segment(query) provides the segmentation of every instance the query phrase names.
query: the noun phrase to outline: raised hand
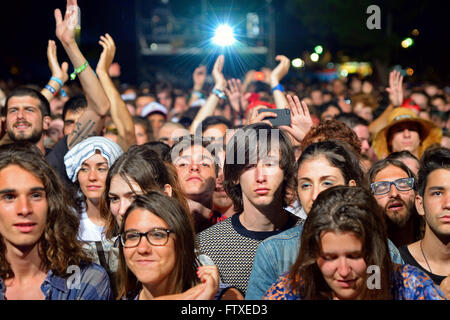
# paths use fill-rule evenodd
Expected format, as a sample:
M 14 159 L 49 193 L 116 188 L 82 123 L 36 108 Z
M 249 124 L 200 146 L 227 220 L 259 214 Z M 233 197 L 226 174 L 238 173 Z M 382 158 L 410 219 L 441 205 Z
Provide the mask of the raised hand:
M 75 42 L 75 27 L 78 20 L 78 13 L 75 9 L 77 6 L 77 0 L 67 0 L 66 11 L 63 19 L 61 11 L 59 9 L 55 9 L 54 14 L 56 22 L 56 35 L 63 45 L 68 45 Z
M 295 95 L 293 99 L 290 95 L 287 95 L 288 107 L 291 111 L 291 126 L 280 126 L 280 129 L 286 130 L 289 133 L 298 141 L 301 142 L 306 134 L 311 128 L 313 124 L 309 111 L 307 104 L 304 101 L 300 102 L 299 98 Z
M 273 69 L 270 75 L 270 83 L 272 87 L 278 85 L 282 78 L 288 73 L 290 66 L 290 61 L 286 56 L 282 55 L 277 55 L 275 59 L 276 60 L 280 62 L 275 69 Z
M 226 81 L 224 76 L 222 72 L 224 64 L 224 55 L 219 55 L 215 62 L 212 72 L 212 75 L 214 79 L 215 83 L 215 88 L 219 89 L 220 90 L 224 90 L 226 86 Z
M 394 107 L 396 107 L 400 106 L 403 102 L 403 89 L 402 84 L 403 80 L 403 76 L 401 76 L 399 71 L 395 70 L 394 70 L 390 72 L 389 79 L 389 87 L 385 89 L 389 94 L 389 98 Z
M 234 79 L 228 80 L 228 87 L 224 89 L 229 101 L 232 108 L 238 113 L 246 109 L 248 103 L 244 96 L 242 89 L 242 84 L 240 79 L 236 79 L 232 78 Z
M 256 123 L 263 122 L 271 126 L 272 126 L 272 123 L 268 120 L 263 120 L 268 117 L 272 117 L 276 118 L 278 116 L 276 113 L 268 111 L 263 112 L 259 113 L 257 112 L 261 109 L 265 109 L 268 107 L 264 105 L 260 105 L 253 108 L 249 110 L 246 116 L 247 124 L 248 125 Z
M 100 36 L 99 44 L 103 47 L 103 50 L 97 65 L 96 71 L 97 73 L 102 72 L 103 72 L 107 73 L 114 59 L 116 48 L 113 38 L 107 33 L 106 32 L 105 36 Z
M 67 62 L 63 62 L 60 66 L 59 64 L 57 56 L 57 48 L 54 40 L 49 40 L 48 44 L 47 51 L 48 64 L 51 71 L 52 77 L 55 77 L 59 79 L 64 83 L 68 80 L 69 77 L 68 72 L 68 68 L 69 66 Z
M 206 76 L 206 67 L 205 65 L 201 65 L 195 69 L 193 73 L 193 77 L 194 87 L 193 86 L 194 91 L 201 91 L 205 82 Z

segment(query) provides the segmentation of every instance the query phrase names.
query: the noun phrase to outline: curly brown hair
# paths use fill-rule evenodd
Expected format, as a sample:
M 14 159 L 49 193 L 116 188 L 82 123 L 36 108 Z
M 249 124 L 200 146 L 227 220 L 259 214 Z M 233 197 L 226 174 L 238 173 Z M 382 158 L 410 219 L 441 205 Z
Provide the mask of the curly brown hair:
M 52 270 L 54 274 L 63 277 L 68 277 L 67 268 L 71 265 L 80 265 L 90 263 L 91 259 L 82 248 L 82 243 L 77 239 L 77 235 L 80 223 L 78 213 L 74 210 L 73 202 L 71 194 L 60 180 L 59 176 L 44 159 L 39 149 L 34 144 L 13 144 L 0 147 L 0 171 L 9 166 L 14 165 L 18 166 L 31 173 L 43 183 L 48 203 L 48 210 L 45 228 L 43 233 L 39 241 L 39 256 L 41 260 L 42 267 L 46 270 Z M 5 246 L 2 235 L 0 235 L 0 277 L 4 280 L 15 276 L 5 255 Z
M 319 123 L 320 124 L 310 129 L 303 139 L 301 143 L 301 148 L 303 152 L 306 148 L 313 143 L 329 140 L 333 140 L 344 141 L 350 145 L 357 156 L 361 158 L 361 143 L 356 133 L 352 129 L 342 122 L 334 119 Z

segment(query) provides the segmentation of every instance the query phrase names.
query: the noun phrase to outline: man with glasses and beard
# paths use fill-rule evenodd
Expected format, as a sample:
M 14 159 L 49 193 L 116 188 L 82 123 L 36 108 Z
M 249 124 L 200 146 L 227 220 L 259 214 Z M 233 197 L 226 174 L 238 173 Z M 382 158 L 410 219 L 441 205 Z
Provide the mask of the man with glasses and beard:
M 416 178 L 414 174 L 408 167 L 398 160 L 388 159 L 377 161 L 368 172 L 370 188 L 374 196 L 378 203 L 384 211 L 386 224 L 388 229 L 388 238 L 398 247 L 412 243 L 420 239 L 421 237 L 423 223 L 415 208 L 415 200 Z

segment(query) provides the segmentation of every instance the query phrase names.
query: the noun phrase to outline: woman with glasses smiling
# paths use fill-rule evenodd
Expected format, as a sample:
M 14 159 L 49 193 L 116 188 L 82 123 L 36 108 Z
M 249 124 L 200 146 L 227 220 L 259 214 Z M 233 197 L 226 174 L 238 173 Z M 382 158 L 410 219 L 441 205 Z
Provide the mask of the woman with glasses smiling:
M 152 191 L 144 195 L 138 195 L 124 215 L 120 230 L 119 259 L 119 268 L 117 277 L 118 299 L 133 299 L 137 300 L 166 299 L 209 300 L 215 298 L 219 288 L 219 274 L 216 266 L 200 266 L 195 253 L 195 236 L 192 224 L 186 211 L 175 199 L 155 191 Z

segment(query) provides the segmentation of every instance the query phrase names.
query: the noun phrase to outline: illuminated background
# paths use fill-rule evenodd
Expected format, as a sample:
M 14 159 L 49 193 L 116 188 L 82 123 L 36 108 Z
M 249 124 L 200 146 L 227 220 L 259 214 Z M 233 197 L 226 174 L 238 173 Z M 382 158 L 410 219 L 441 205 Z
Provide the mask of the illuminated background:
M 242 0 L 238 1 L 210 0 L 79 0 L 82 18 L 81 35 L 81 47 L 91 64 L 95 65 L 102 49 L 97 43 L 100 34 L 110 33 L 116 41 L 118 48 L 116 58 L 122 69 L 121 80 L 130 83 L 165 79 L 190 85 L 192 71 L 200 64 L 207 64 L 210 70 L 218 53 L 225 53 L 226 59 L 224 72 L 226 76 L 242 77 L 245 72 L 252 68 L 257 69 L 264 66 L 274 67 L 274 55 L 283 54 L 295 61 L 289 76 L 304 79 L 314 77 L 322 79 L 332 76 L 341 76 L 354 72 L 373 72 L 374 79 L 386 81 L 389 69 L 396 65 L 411 75 L 410 80 L 434 80 L 448 85 L 450 72 L 448 34 L 447 2 L 414 0 L 385 1 L 291 0 Z M 1 18 L 2 42 L 0 58 L 0 79 L 16 78 L 23 82 L 33 82 L 44 83 L 49 77 L 46 58 L 47 38 L 55 39 L 53 8 L 65 9 L 65 0 L 47 0 L 43 1 L 2 1 Z M 237 40 L 233 46 L 224 48 L 213 45 L 214 30 L 220 23 L 226 23 L 232 27 Z M 366 26 L 366 7 L 375 3 L 381 7 L 381 30 L 368 30 Z M 62 48 L 58 46 L 60 59 L 65 58 Z

